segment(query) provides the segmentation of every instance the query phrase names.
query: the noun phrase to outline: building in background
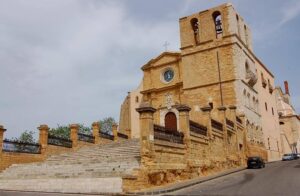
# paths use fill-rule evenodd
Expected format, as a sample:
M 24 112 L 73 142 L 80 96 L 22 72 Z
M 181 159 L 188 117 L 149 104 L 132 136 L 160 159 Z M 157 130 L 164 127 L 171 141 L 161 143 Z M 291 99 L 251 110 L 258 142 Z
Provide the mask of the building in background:
M 276 87 L 275 92 L 279 117 L 279 121 L 281 132 L 281 138 L 283 146 L 283 153 L 299 153 L 300 151 L 300 117 L 296 112 L 292 105 L 290 98 L 289 86 L 287 81 L 285 81 L 284 84 L 285 88 L 285 92 L 282 91 L 281 87 Z

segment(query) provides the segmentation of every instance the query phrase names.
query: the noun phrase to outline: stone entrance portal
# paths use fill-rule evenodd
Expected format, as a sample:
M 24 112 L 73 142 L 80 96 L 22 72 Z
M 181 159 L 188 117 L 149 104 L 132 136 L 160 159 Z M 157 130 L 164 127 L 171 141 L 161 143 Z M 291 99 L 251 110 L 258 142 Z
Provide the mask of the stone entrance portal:
M 165 128 L 168 130 L 177 131 L 177 120 L 176 115 L 172 112 L 168 112 L 165 116 Z

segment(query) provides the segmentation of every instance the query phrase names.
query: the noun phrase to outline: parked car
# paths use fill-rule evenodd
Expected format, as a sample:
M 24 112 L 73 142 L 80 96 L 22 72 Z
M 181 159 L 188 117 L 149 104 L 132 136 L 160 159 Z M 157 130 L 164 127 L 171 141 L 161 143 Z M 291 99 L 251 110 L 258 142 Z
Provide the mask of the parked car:
M 257 156 L 252 156 L 254 157 L 248 157 L 247 164 L 248 169 L 253 168 L 263 168 L 265 167 L 265 163 L 263 159 L 261 157 Z
M 297 157 L 300 158 L 300 153 L 297 153 Z
M 284 154 L 282 158 L 282 161 L 294 160 L 295 159 L 295 155 L 293 154 Z
M 293 154 L 292 155 L 294 159 L 294 160 L 299 159 L 298 154 L 295 153 Z

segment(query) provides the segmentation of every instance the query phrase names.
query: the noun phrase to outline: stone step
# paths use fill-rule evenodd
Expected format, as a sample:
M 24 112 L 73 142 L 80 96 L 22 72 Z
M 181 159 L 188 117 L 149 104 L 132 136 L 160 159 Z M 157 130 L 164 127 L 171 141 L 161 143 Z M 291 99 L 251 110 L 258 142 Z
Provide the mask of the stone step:
M 45 173 L 37 173 L 23 174 L 19 174 L 17 173 L 12 175 L 0 176 L 0 179 L 29 179 L 54 178 L 77 178 L 96 177 L 114 177 L 121 176 L 119 177 L 130 175 L 133 170 L 132 168 L 131 170 L 119 169 L 118 168 L 113 171 L 102 170 L 86 171 L 72 171 L 66 172 L 68 171 L 63 172 L 59 172 Z
M 73 159 L 53 159 L 45 161 L 45 163 L 54 164 L 56 164 L 60 162 L 68 162 L 72 163 L 76 162 L 80 163 L 84 164 L 82 163 L 96 162 L 106 164 L 106 163 L 128 161 L 134 160 L 138 160 L 138 161 L 142 158 L 139 156 L 133 156 L 131 157 L 95 157 L 91 158 L 88 160 L 83 158 Z
M 60 168 L 56 168 L 55 170 L 51 169 L 45 169 L 41 171 L 31 171 L 30 174 L 33 174 L 38 175 L 42 173 L 46 174 L 51 175 L 54 173 L 63 173 L 82 172 L 86 172 L 101 171 L 106 172 L 123 171 L 130 170 L 134 169 L 139 168 L 139 165 L 133 165 L 129 167 L 115 166 L 117 167 L 96 167 L 78 168 L 64 168 L 66 169 Z M 28 171 L 22 170 L 18 170 L 18 171 L 6 173 L 2 173 L 0 176 L 1 177 L 19 175 L 25 175 L 29 174 Z
M 99 155 L 112 155 L 110 154 L 118 155 L 122 155 L 126 154 L 130 155 L 131 154 L 135 154 L 140 153 L 140 150 L 138 149 L 130 149 L 126 150 L 119 150 L 101 151 L 95 151 L 97 150 L 92 151 L 92 150 L 87 152 L 83 151 L 71 153 L 66 153 L 58 155 L 54 155 L 48 158 L 50 158 L 50 159 L 55 157 L 59 157 L 59 158 L 63 157 L 67 157 L 74 156 L 72 157 L 81 156 Z
M 0 180 L 0 189 L 11 190 L 33 191 L 52 192 L 75 193 L 122 193 L 122 177 L 108 177 L 106 178 L 85 178 L 63 179 L 38 179 L 16 180 Z
M 139 157 L 125 157 L 127 158 L 117 159 L 113 159 L 109 158 L 105 159 L 99 159 L 95 158 L 89 159 L 85 159 L 79 160 L 81 159 L 70 160 L 66 160 L 48 161 L 36 163 L 24 164 L 14 164 L 9 167 L 9 170 L 15 169 L 20 168 L 42 167 L 51 167 L 61 165 L 74 165 L 78 164 L 82 165 L 95 164 L 105 166 L 105 165 L 128 164 L 135 163 L 139 163 L 141 158 Z M 8 170 L 4 170 L 7 171 L 9 171 Z
M 89 193 L 93 192 L 97 193 L 114 192 L 122 192 L 122 177 L 134 176 L 133 174 L 139 170 L 141 157 L 140 152 L 140 145 L 138 140 L 123 140 L 125 141 L 115 142 L 103 145 L 99 145 L 84 147 L 75 152 L 68 152 L 57 155 L 53 155 L 43 162 L 22 164 L 14 164 L 1 173 L 0 174 L 0 189 L 54 192 L 83 193 Z
M 139 163 L 137 162 L 133 162 L 131 163 L 124 163 L 107 165 L 95 164 L 81 165 L 83 164 L 74 164 L 56 165 L 45 165 L 41 166 L 23 167 L 16 167 L 9 170 L 10 171 L 19 172 L 17 171 L 22 171 L 29 172 L 26 170 L 32 170 L 31 172 L 35 172 L 34 170 L 37 170 L 37 172 L 41 172 L 38 170 L 53 170 L 64 169 L 73 168 L 71 169 L 78 168 L 86 169 L 93 168 L 117 168 L 115 167 L 122 168 L 129 168 L 139 166 Z M 8 172 L 8 169 L 7 171 L 2 173 L 2 174 Z

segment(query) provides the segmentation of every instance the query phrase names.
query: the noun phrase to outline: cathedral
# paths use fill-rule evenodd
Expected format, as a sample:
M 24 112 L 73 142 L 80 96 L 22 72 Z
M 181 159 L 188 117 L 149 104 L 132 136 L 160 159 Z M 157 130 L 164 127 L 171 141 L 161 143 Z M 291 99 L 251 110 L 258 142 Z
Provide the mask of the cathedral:
M 211 108 L 211 119 L 220 119 L 220 111 L 230 114 L 230 108 L 236 108 L 236 117 L 243 116 L 245 120 L 245 143 L 242 136 L 236 140 L 241 151 L 247 144 L 250 151 L 252 146 L 258 146 L 266 155 L 268 161 L 280 160 L 283 152 L 278 111 L 274 89 L 274 76 L 268 68 L 255 54 L 253 50 L 251 31 L 248 25 L 231 4 L 227 3 L 217 7 L 199 12 L 179 19 L 180 35 L 180 51 L 167 51 L 152 59 L 142 66 L 143 78 L 137 89 L 129 92 L 121 107 L 119 127 L 119 132 L 129 134 L 131 138 L 139 138 L 141 130 L 139 114 L 136 110 L 142 103 L 148 103 L 156 110 L 153 115 L 154 124 L 161 126 L 168 130 L 180 130 L 179 112 L 176 105 L 185 105 L 190 108 L 189 117 L 191 121 L 201 124 L 205 124 L 205 117 L 203 108 Z

